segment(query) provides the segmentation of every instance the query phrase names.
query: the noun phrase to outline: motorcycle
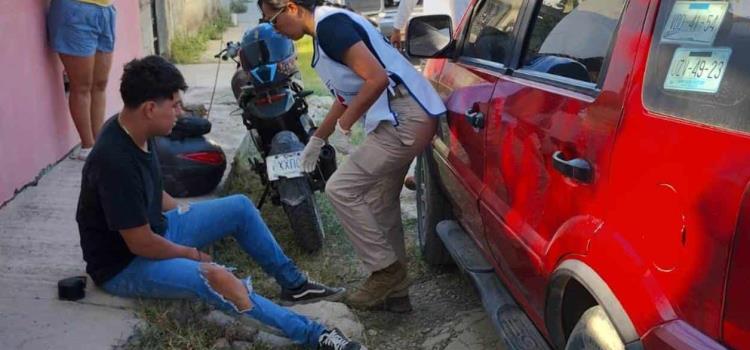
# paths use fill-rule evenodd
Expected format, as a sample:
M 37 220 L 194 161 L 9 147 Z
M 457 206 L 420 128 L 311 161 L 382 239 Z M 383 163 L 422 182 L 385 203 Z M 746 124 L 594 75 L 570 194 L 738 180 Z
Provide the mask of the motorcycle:
M 326 181 L 336 169 L 336 151 L 328 144 L 323 147 L 316 170 L 311 175 L 302 172 L 299 162 L 300 154 L 317 127 L 308 114 L 308 106 L 305 98 L 313 92 L 304 90 L 296 62 L 296 53 L 292 41 L 275 31 L 270 24 L 263 23 L 244 32 L 241 43 L 228 42 L 225 48 L 215 56 L 224 60 L 231 58 L 238 66 L 232 80 L 232 88 L 242 113 L 242 120 L 260 156 L 249 159 L 253 171 L 258 174 L 265 188 L 257 207 L 262 207 L 268 195 L 273 204 L 282 206 L 294 232 L 296 241 L 303 250 L 311 253 L 321 249 L 324 236 L 321 217 L 313 193 L 324 190 Z
M 169 136 L 156 137 L 156 150 L 159 160 L 163 177 L 165 191 L 175 197 L 188 197 L 204 195 L 212 191 L 221 181 L 226 165 L 226 157 L 220 146 L 204 136 L 211 131 L 211 123 L 206 119 L 189 112 L 179 117 Z

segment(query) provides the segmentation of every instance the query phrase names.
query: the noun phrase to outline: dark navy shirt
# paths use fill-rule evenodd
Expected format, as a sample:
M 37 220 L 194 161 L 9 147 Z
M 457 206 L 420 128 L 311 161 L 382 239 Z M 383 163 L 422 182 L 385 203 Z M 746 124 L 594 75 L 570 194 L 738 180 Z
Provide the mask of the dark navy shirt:
M 320 21 L 317 26 L 316 32 L 320 47 L 331 59 L 343 64 L 343 55 L 345 51 L 360 41 L 363 41 L 373 54 L 380 62 L 380 59 L 373 49 L 365 29 L 355 22 L 347 15 L 343 13 L 337 13 L 329 16 Z

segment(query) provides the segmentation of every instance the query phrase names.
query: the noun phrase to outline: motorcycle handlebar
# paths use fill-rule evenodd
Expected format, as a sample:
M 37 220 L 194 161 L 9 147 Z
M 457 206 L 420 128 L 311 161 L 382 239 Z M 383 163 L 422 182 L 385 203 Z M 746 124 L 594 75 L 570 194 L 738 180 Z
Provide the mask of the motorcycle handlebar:
M 220 52 L 215 55 L 214 54 L 214 58 L 220 58 L 221 56 L 221 59 L 226 61 L 230 58 L 234 58 L 238 56 L 240 47 L 240 45 L 241 44 L 230 41 L 231 42 L 227 42 L 226 48 L 222 49 Z

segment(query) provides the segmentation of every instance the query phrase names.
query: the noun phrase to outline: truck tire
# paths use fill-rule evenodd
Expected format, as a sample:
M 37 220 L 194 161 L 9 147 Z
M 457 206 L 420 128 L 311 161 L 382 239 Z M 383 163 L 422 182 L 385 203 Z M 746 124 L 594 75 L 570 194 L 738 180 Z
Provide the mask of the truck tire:
M 453 217 L 450 205 L 438 185 L 435 176 L 436 172 L 433 164 L 431 147 L 428 147 L 417 159 L 417 163 L 415 171 L 417 187 L 417 233 L 420 251 L 424 260 L 431 265 L 447 265 L 453 263 L 452 259 L 436 231 L 436 227 L 439 222 Z
M 599 304 L 584 312 L 572 331 L 565 346 L 565 350 L 624 350 L 625 346 L 616 329 L 604 310 Z

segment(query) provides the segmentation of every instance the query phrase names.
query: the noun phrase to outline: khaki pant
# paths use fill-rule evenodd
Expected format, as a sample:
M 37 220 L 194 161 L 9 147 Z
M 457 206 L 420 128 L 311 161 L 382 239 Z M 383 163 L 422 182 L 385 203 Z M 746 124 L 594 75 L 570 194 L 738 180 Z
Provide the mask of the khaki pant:
M 405 243 L 401 217 L 400 194 L 404 179 L 414 158 L 424 150 L 435 134 L 437 118 L 431 118 L 407 92 L 403 97 L 391 99 L 391 108 L 398 114 L 399 125 L 394 127 L 391 122 L 381 122 L 378 126 L 336 171 L 327 183 L 326 192 L 354 248 L 368 270 L 377 271 L 389 266 L 398 260 L 406 262 Z

